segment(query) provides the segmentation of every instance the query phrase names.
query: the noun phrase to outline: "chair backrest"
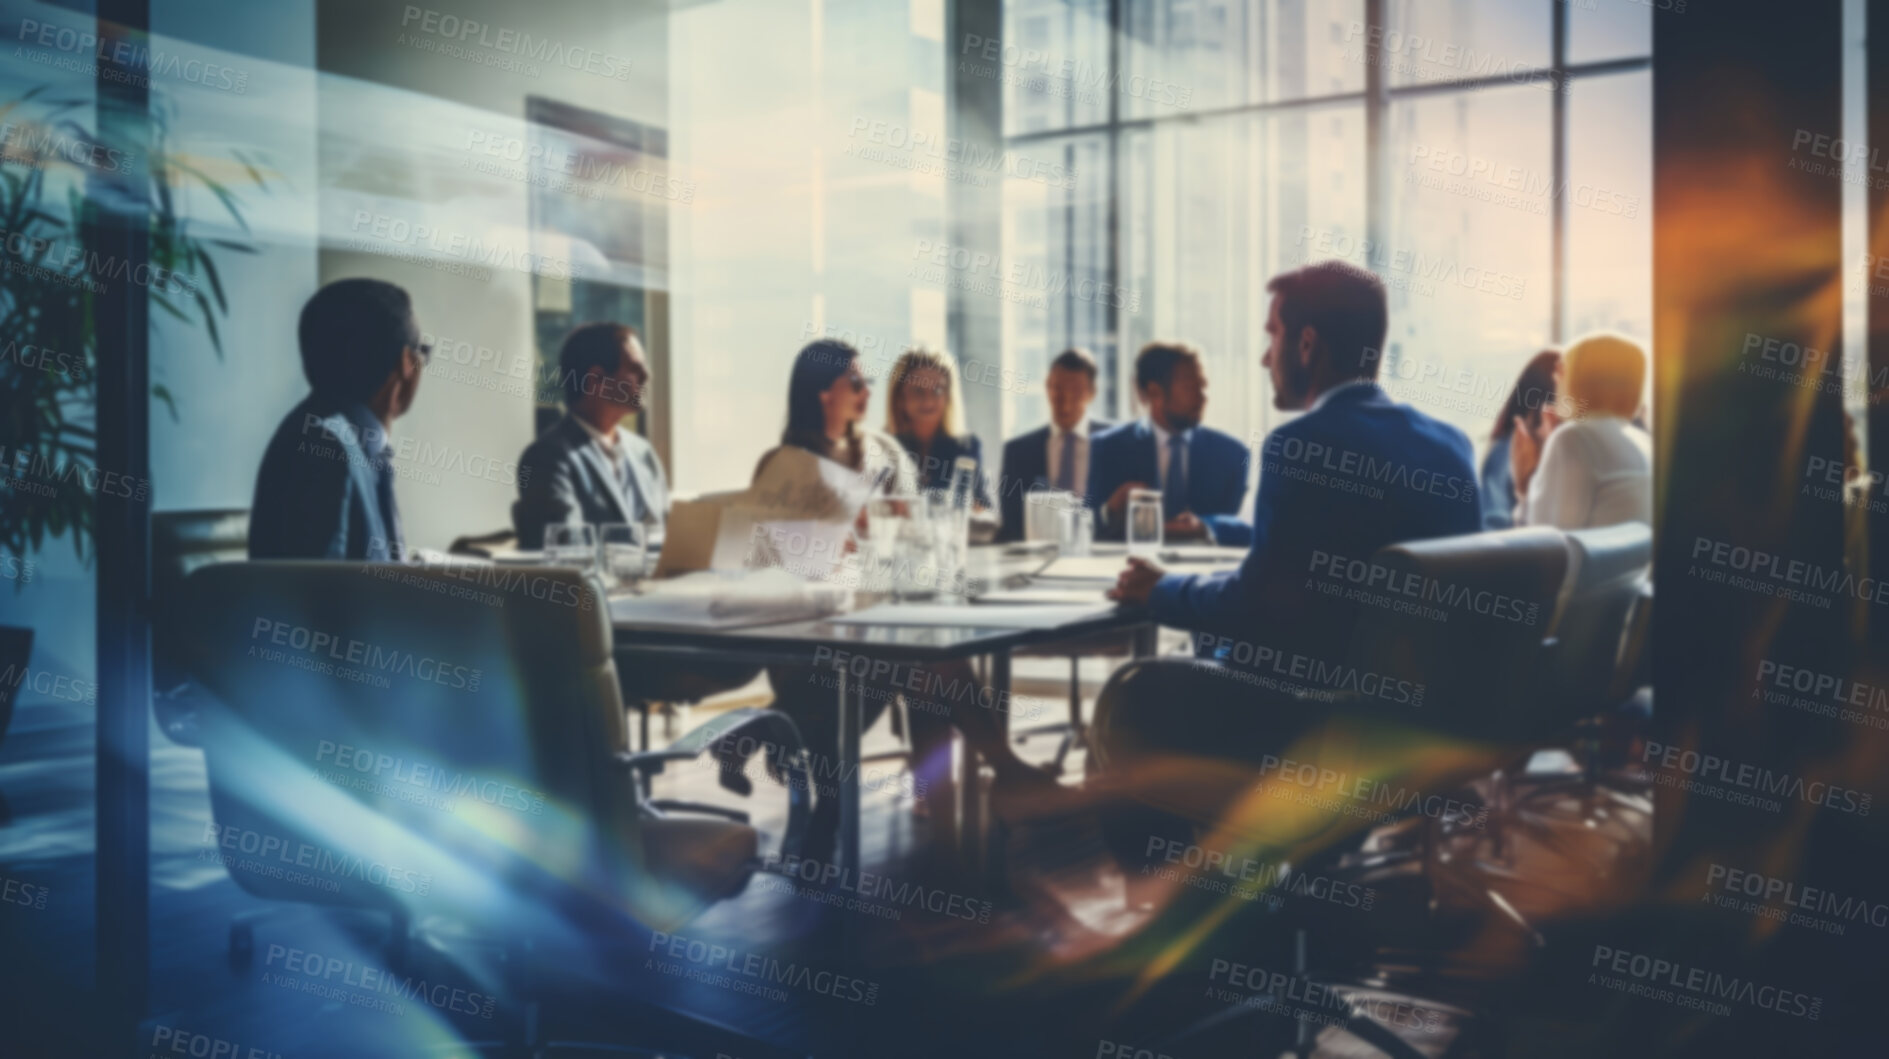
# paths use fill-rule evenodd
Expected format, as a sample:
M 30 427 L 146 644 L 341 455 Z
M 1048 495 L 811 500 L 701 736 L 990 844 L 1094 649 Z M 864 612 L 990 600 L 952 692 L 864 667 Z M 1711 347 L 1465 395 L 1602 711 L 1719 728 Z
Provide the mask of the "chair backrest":
M 209 509 L 157 512 L 151 517 L 152 585 L 155 614 L 153 624 L 153 685 L 159 692 L 171 690 L 184 679 L 177 641 L 180 627 L 178 605 L 186 578 L 198 568 L 213 563 L 242 561 L 246 559 L 250 518 L 248 509 Z
M 1652 559 L 1651 527 L 1637 521 L 1613 526 L 1567 532 L 1571 568 L 1563 592 L 1564 602 L 1552 632 L 1554 637 L 1544 687 L 1552 711 L 1565 722 L 1606 709 L 1613 686 L 1624 633 Z
M 1359 602 L 1359 616 L 1352 640 L 1352 662 L 1358 669 L 1385 678 L 1414 681 L 1424 686 L 1423 705 L 1404 719 L 1438 732 L 1472 739 L 1508 740 L 1528 731 L 1529 689 L 1540 665 L 1542 645 L 1567 565 L 1567 549 L 1559 530 L 1534 527 L 1427 540 L 1389 546 L 1374 555 L 1371 570 L 1349 577 Z
M 326 562 L 244 562 L 204 566 L 188 579 L 187 657 L 192 673 L 217 700 L 202 724 L 217 849 L 239 885 L 260 896 L 331 904 L 378 905 L 474 916 L 496 911 L 495 899 L 522 891 L 622 895 L 624 874 L 640 872 L 642 852 L 633 786 L 610 759 L 626 745 L 606 608 L 596 588 L 576 570 L 459 563 L 434 567 Z

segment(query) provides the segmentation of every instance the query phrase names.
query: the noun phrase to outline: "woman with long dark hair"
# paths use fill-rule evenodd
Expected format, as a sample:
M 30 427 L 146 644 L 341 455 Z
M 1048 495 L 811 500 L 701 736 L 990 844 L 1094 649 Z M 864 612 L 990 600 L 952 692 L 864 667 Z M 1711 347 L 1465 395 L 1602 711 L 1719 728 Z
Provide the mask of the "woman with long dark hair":
M 823 338 L 799 350 L 790 376 L 788 417 L 780 446 L 765 455 L 756 470 L 757 481 L 772 458 L 784 448 L 797 447 L 839 463 L 872 480 L 875 495 L 915 496 L 920 484 L 914 463 L 899 443 L 888 436 L 862 427 L 870 397 L 870 380 L 860 371 L 858 350 L 843 342 Z M 869 728 L 896 695 L 906 698 L 914 752 L 914 773 L 929 786 L 949 770 L 948 727 L 953 724 L 995 770 L 1001 798 L 1055 786 L 1055 778 L 1021 760 L 1005 739 L 994 710 L 1011 708 L 980 692 L 979 683 L 966 662 L 894 667 L 893 680 L 867 681 L 862 726 Z M 824 755 L 828 770 L 839 761 L 837 714 L 828 672 L 799 666 L 770 667 L 776 707 L 790 714 L 813 753 Z M 815 850 L 832 841 L 838 822 L 838 800 L 823 788 L 817 790 L 810 839 Z
M 896 441 L 886 435 L 862 427 L 871 396 L 871 380 L 861 371 L 857 349 L 836 339 L 820 339 L 799 350 L 790 373 L 787 422 L 779 446 L 765 454 L 756 470 L 757 477 L 772 457 L 784 447 L 800 448 L 848 467 L 873 481 L 879 495 L 913 495 L 920 486 L 915 466 Z
M 1524 422 L 1533 436 L 1546 436 L 1556 420 L 1557 371 L 1561 358 L 1560 351 L 1549 349 L 1535 354 L 1524 368 L 1497 418 L 1490 435 L 1490 447 L 1482 462 L 1480 492 L 1484 530 L 1502 530 L 1514 526 L 1513 515 L 1518 499 L 1511 467 L 1510 452 L 1517 420 Z

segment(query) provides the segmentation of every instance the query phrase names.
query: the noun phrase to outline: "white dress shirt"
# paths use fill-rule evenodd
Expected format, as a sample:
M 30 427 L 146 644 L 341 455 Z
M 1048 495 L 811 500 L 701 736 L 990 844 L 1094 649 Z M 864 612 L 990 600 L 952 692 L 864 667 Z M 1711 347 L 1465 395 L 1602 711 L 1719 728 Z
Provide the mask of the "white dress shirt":
M 1551 526 L 1565 530 L 1602 527 L 1635 521 L 1652 524 L 1651 443 L 1647 433 L 1623 418 L 1609 415 L 1583 416 L 1562 424 L 1549 435 L 1532 481 L 1516 509 L 1516 525 Z
M 1090 419 L 1085 415 L 1071 431 L 1065 432 L 1051 422 L 1046 465 L 1048 481 L 1053 485 L 1061 480 L 1061 460 L 1065 435 L 1073 435 L 1074 472 L 1071 478 L 1074 492 L 1081 493 L 1086 490 L 1089 470 L 1090 435 Z
M 624 479 L 626 470 L 624 463 L 625 457 L 617 435 L 622 428 L 620 424 L 612 429 L 609 434 L 605 434 L 581 416 L 571 417 L 601 446 L 618 475 L 619 480 Z

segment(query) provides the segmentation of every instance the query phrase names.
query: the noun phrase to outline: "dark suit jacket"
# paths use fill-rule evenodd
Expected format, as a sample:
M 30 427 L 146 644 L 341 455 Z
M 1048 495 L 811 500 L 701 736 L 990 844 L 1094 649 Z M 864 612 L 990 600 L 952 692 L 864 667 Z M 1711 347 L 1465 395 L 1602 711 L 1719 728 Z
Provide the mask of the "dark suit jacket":
M 980 439 L 974 435 L 960 439 L 941 432 L 934 439 L 929 454 L 921 455 L 916 438 L 908 435 L 897 435 L 897 440 L 911 458 L 917 470 L 920 488 L 927 490 L 949 489 L 957 460 L 960 456 L 969 455 L 977 464 L 974 482 L 974 496 L 977 503 L 987 508 L 993 506 L 988 486 L 986 471 L 982 463 Z
M 248 546 L 251 559 L 342 559 L 383 562 L 405 553 L 396 511 L 382 509 L 380 475 L 392 476 L 391 447 L 382 423 L 359 402 L 339 402 L 311 395 L 290 411 L 269 441 L 258 474 L 250 520 Z
M 1026 494 L 1033 488 L 1053 488 L 1049 475 L 1048 447 L 1052 436 L 1051 424 L 1005 442 L 998 486 L 1002 524 L 998 541 L 1017 541 L 1023 539 L 1025 527 L 1024 503 Z M 1091 467 L 1093 467 L 1093 439 L 1099 434 L 1114 427 L 1113 423 L 1092 418 L 1088 421 L 1091 440 Z M 1079 483 L 1079 488 L 1086 487 L 1086 483 Z
M 1245 444 L 1225 433 L 1203 426 L 1194 428 L 1188 447 L 1187 508 L 1210 528 L 1217 543 L 1239 547 L 1251 541 L 1251 528 L 1241 517 L 1245 497 L 1249 455 Z M 1088 490 L 1089 503 L 1098 509 L 1097 538 L 1121 539 L 1124 533 L 1122 524 L 1104 524 L 1100 509 L 1124 482 L 1139 481 L 1157 489 L 1161 481 L 1154 429 L 1146 419 L 1124 424 L 1092 440 Z
M 605 450 L 577 420 L 567 415 L 528 446 L 519 462 L 519 499 L 513 504 L 512 515 L 520 549 L 542 548 L 545 525 L 581 522 L 595 525 L 634 522 L 631 491 L 640 498 L 653 543 L 662 539 L 669 502 L 667 478 L 651 444 L 624 428 L 617 431 L 632 473 L 630 490 L 624 489 Z
M 1160 623 L 1246 641 L 1248 656 L 1258 647 L 1300 651 L 1329 663 L 1343 663 L 1348 646 L 1356 605 L 1318 590 L 1312 564 L 1314 552 L 1367 562 L 1379 549 L 1392 543 L 1479 532 L 1481 516 L 1472 445 L 1462 431 L 1391 399 L 1373 383 L 1334 390 L 1322 406 L 1274 430 L 1263 444 L 1250 550 L 1238 571 L 1215 575 L 1167 575 L 1157 584 L 1149 604 Z

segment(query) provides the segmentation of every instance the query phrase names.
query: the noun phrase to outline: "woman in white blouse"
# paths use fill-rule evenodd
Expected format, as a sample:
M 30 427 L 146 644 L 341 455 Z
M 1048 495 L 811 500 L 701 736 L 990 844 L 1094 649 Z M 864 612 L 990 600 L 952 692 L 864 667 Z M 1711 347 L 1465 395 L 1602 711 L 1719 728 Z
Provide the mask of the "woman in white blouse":
M 1557 425 L 1558 416 L 1543 414 L 1541 426 L 1533 430 L 1518 418 L 1510 455 L 1518 502 L 1514 524 L 1548 526 L 1568 530 L 1599 527 L 1634 521 L 1652 523 L 1651 442 L 1647 432 L 1632 422 L 1641 409 L 1648 368 L 1647 354 L 1639 344 L 1616 334 L 1595 334 L 1576 341 L 1565 352 L 1557 372 L 1557 390 L 1566 396 L 1561 406 L 1573 416 Z

